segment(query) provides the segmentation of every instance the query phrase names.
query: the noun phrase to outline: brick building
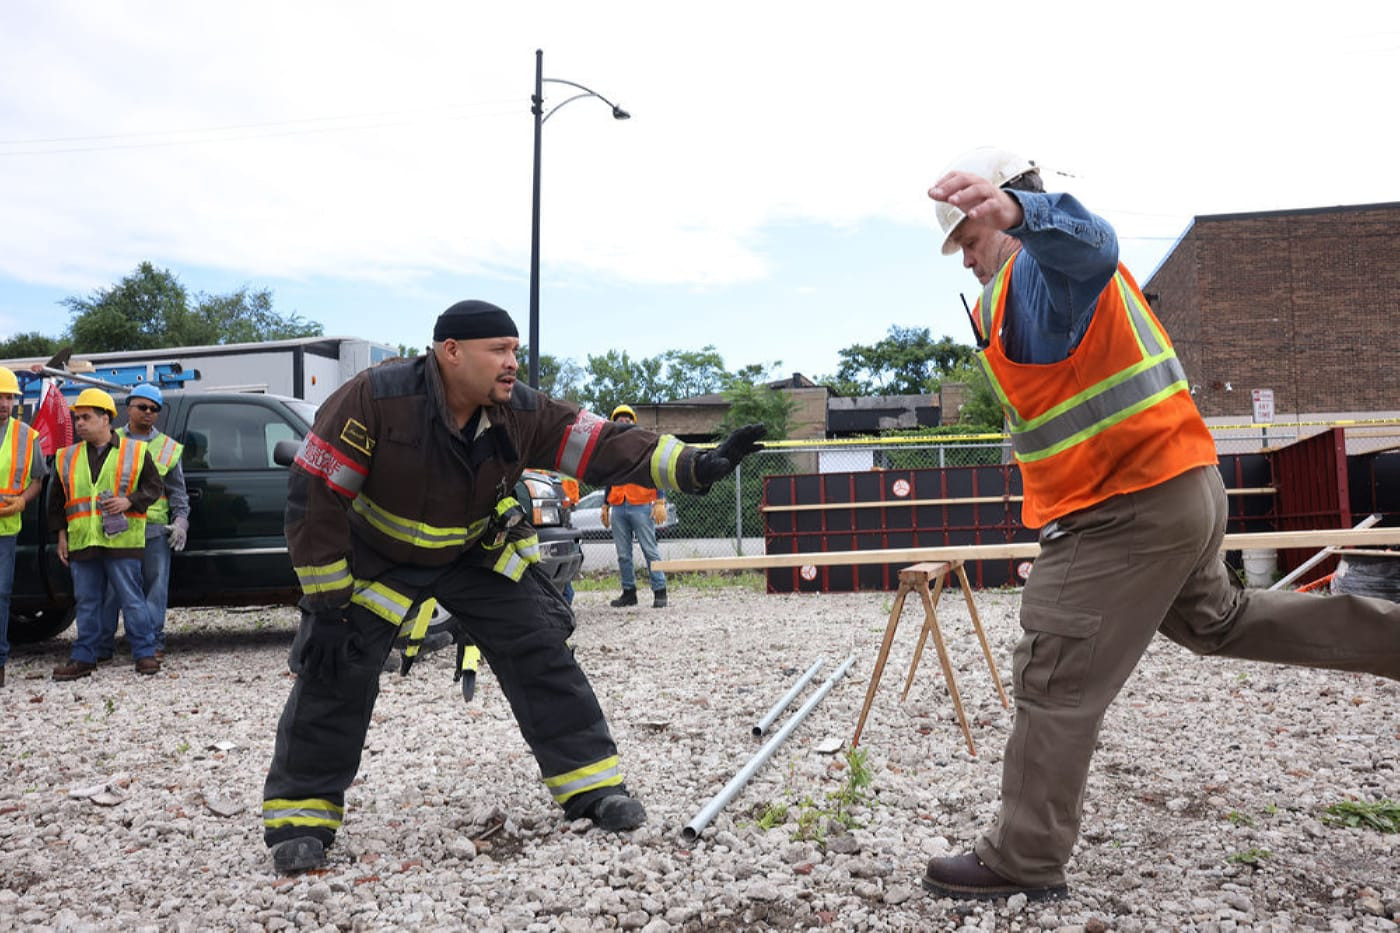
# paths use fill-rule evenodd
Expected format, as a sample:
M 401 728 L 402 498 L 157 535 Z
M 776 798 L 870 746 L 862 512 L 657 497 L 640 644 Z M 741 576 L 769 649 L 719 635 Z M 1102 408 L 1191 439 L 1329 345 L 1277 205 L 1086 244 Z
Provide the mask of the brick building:
M 1384 412 L 1400 408 L 1400 202 L 1328 208 L 1198 216 L 1142 289 L 1174 341 L 1202 414 L 1208 418 L 1251 418 L 1251 389 L 1272 388 L 1278 414 Z

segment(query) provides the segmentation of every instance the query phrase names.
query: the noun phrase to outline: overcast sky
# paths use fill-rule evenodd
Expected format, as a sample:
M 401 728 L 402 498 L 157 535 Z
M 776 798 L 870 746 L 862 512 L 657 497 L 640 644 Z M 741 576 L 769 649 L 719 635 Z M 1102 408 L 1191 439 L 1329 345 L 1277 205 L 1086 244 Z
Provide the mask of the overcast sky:
M 1010 147 L 1042 164 L 1050 188 L 1073 191 L 1118 228 L 1125 261 L 1144 281 L 1196 215 L 1400 201 L 1393 94 L 1400 83 L 1400 3 L 1171 3 L 676 3 L 260 2 L 4 0 L 0 27 L 0 337 L 36 330 L 56 337 L 70 320 L 60 300 L 113 285 L 145 260 L 172 271 L 192 293 L 271 288 L 277 311 L 320 322 L 328 333 L 422 346 L 437 313 L 458 298 L 479 297 L 504 305 L 528 334 L 534 50 L 544 49 L 545 76 L 584 84 L 633 113 L 621 123 L 596 99 L 575 100 L 551 116 L 543 130 L 541 349 L 575 361 L 619 347 L 639 357 L 715 344 L 729 368 L 782 362 L 776 373 L 833 374 L 841 347 L 879 340 L 893 323 L 970 341 L 958 294 L 978 290 L 956 259 L 941 257 L 928 189 L 947 160 L 977 144 Z M 546 109 L 574 91 L 546 84 Z

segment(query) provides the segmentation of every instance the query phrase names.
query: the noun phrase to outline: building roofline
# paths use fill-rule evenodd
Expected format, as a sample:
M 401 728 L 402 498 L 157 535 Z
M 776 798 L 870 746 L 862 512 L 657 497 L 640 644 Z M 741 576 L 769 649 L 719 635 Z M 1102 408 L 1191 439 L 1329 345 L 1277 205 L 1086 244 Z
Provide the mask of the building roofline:
M 1400 210 L 1400 202 L 1393 201 L 1354 205 L 1339 205 L 1320 207 L 1283 209 L 1264 211 L 1198 215 L 1194 217 L 1193 223 L 1212 221 L 1229 221 L 1247 219 L 1268 219 L 1282 217 L 1312 215 L 1334 213 L 1346 213 L 1381 210 Z

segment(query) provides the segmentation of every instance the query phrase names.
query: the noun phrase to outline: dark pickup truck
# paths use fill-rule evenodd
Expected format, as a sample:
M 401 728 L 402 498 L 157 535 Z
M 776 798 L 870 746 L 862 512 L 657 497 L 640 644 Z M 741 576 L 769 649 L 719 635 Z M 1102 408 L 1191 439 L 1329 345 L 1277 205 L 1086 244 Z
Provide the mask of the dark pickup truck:
M 170 607 L 295 604 L 301 591 L 289 560 L 283 529 L 288 463 L 314 419 L 315 406 L 302 400 L 262 394 L 169 391 L 156 427 L 184 444 L 182 463 L 191 503 L 189 537 L 184 552 L 173 555 L 169 594 Z M 51 472 L 43 495 L 27 510 L 18 540 L 14 592 L 11 603 L 9 638 L 17 644 L 38 641 L 60 634 L 72 623 L 75 613 L 70 572 L 56 557 L 57 528 L 47 527 L 44 508 Z M 516 493 L 523 503 L 530 496 L 540 537 L 543 569 L 560 589 L 576 575 L 583 557 L 559 483 L 551 474 L 528 471 Z

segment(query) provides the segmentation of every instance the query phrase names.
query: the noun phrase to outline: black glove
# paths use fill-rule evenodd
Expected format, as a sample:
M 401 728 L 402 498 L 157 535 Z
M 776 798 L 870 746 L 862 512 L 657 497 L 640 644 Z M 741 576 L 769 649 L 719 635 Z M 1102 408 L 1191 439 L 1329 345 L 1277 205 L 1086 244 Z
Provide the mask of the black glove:
M 300 676 L 332 682 L 339 676 L 347 659 L 347 647 L 351 629 L 344 609 L 321 610 L 312 615 L 309 632 L 300 654 Z
M 739 427 L 722 441 L 715 450 L 702 452 L 695 458 L 694 475 L 700 486 L 707 488 L 717 481 L 729 475 L 745 456 L 764 448 L 758 441 L 766 434 L 767 428 L 764 424 L 756 423 Z

